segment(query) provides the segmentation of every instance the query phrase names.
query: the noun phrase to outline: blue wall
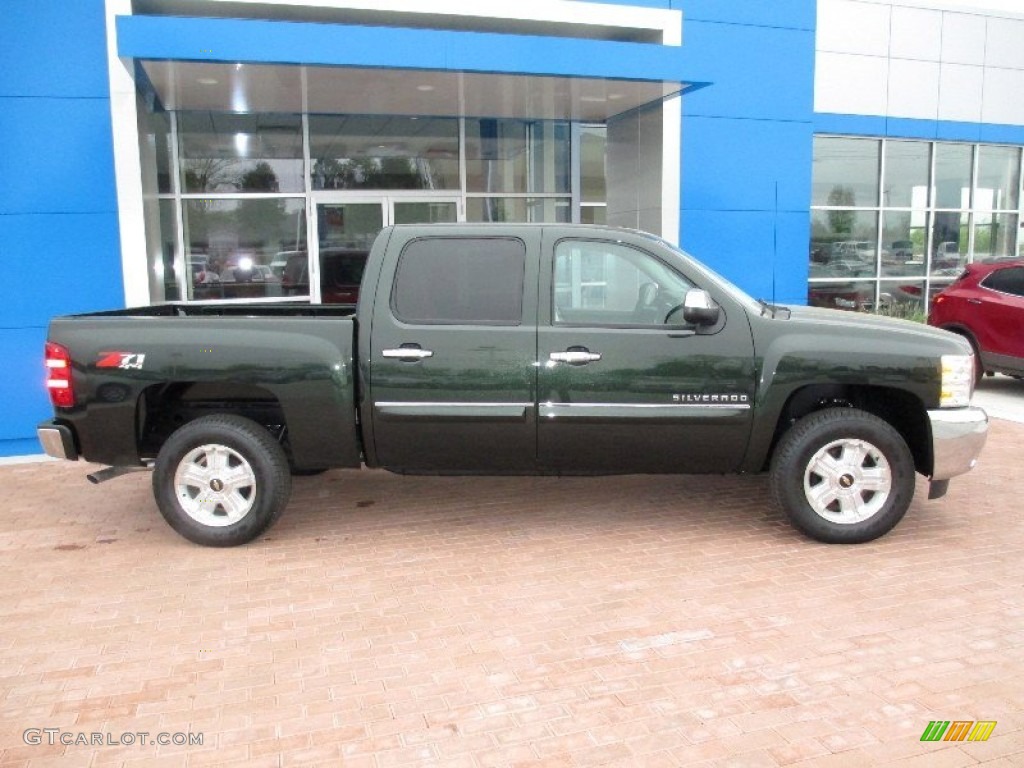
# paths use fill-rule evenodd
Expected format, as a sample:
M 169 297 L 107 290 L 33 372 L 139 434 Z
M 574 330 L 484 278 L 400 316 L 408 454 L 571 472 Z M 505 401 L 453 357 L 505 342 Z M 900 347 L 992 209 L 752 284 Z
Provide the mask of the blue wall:
M 48 320 L 54 314 L 123 306 L 104 24 L 103 0 L 57 0 L 45 3 L 13 3 L 5 5 L 0 42 L 0 224 L 0 255 L 4 270 L 0 286 L 0 343 L 5 369 L 0 381 L 0 456 L 40 453 L 34 426 L 52 412 L 43 385 L 42 349 Z
M 680 245 L 756 296 L 792 303 L 805 303 L 808 271 L 809 212 L 814 122 L 813 102 L 815 3 L 802 0 L 775 0 L 769 3 L 754 3 L 747 0 L 673 0 L 670 6 L 684 10 L 683 57 L 688 62 L 698 62 L 713 83 L 683 99 Z

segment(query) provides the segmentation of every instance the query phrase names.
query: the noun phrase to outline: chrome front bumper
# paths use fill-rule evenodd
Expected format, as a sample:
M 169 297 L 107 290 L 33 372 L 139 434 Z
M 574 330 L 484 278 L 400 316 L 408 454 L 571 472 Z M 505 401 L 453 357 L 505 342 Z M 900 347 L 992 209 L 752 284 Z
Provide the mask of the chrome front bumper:
M 983 409 L 975 407 L 934 410 L 928 411 L 931 426 L 933 457 L 933 468 L 931 479 L 934 484 L 968 472 L 974 467 L 986 440 L 988 429 L 988 417 Z
M 45 422 L 37 426 L 37 436 L 46 454 L 59 459 L 78 460 L 78 455 L 70 427 L 52 422 Z

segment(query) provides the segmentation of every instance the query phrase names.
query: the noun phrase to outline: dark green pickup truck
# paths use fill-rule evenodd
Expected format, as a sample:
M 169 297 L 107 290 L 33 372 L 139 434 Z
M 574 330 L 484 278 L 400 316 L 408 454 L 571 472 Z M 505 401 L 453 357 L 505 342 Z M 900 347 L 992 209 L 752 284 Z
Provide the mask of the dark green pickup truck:
M 974 366 L 969 343 L 955 335 L 904 321 L 756 301 L 662 240 L 635 231 L 572 225 L 429 225 L 388 227 L 379 235 L 368 257 L 357 308 L 302 304 L 168 305 L 59 318 L 51 323 L 46 359 L 55 418 L 39 426 L 39 438 L 50 455 L 113 465 L 90 477 L 98 482 L 129 468 L 154 466 L 153 489 L 161 513 L 179 533 L 197 543 L 220 546 L 249 542 L 273 524 L 288 502 L 292 474 L 363 465 L 410 473 L 770 473 L 774 497 L 798 529 L 821 542 L 863 542 L 885 534 L 902 518 L 914 494 L 916 472 L 931 478 L 931 498 L 943 495 L 949 479 L 972 468 L 987 436 L 987 415 L 971 405 Z

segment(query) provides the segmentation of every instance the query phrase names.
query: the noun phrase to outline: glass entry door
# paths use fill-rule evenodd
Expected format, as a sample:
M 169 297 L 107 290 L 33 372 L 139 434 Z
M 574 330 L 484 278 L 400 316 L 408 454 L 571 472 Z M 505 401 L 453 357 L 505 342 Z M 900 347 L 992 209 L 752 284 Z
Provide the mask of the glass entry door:
M 358 298 L 360 281 L 372 243 L 381 229 L 392 224 L 443 223 L 458 221 L 458 201 L 454 198 L 399 198 L 383 196 L 375 198 L 324 199 L 315 203 L 314 229 L 316 248 L 309 265 L 311 269 L 307 280 L 312 301 L 327 304 L 354 304 Z

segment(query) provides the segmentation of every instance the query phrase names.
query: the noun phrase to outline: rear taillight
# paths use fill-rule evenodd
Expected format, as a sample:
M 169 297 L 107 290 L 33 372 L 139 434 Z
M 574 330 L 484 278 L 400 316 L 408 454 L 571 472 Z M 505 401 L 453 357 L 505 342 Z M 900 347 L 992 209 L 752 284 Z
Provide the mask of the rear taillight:
M 45 364 L 47 371 L 46 385 L 51 401 L 54 407 L 69 408 L 74 406 L 75 400 L 71 377 L 71 361 L 69 351 L 62 345 L 52 342 L 46 342 L 45 351 Z

